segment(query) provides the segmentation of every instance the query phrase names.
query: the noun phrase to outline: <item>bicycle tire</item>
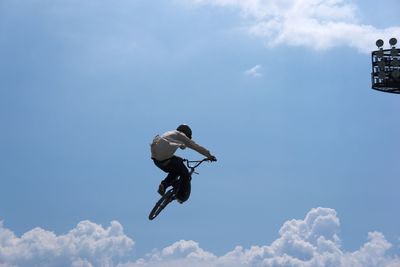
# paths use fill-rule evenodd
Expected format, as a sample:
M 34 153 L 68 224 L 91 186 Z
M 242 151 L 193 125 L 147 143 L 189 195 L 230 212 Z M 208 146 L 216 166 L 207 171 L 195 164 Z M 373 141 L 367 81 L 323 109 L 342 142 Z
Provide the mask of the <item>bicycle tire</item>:
M 173 189 L 171 189 L 160 198 L 151 211 L 148 218 L 150 219 L 148 220 L 152 220 L 157 217 L 162 210 L 173 200 Z

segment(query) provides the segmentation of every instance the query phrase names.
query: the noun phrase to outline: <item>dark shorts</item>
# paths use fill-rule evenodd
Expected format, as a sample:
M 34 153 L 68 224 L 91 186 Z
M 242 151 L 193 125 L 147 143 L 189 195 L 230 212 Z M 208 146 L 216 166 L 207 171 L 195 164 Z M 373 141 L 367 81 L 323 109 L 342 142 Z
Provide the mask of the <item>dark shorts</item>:
M 190 186 L 191 186 L 190 182 L 191 178 L 188 170 L 184 163 L 183 159 L 177 156 L 174 156 L 166 160 L 160 161 L 153 159 L 154 164 L 159 168 L 168 174 L 162 182 L 165 188 L 172 186 L 177 189 L 177 198 L 182 201 L 186 201 L 190 195 Z

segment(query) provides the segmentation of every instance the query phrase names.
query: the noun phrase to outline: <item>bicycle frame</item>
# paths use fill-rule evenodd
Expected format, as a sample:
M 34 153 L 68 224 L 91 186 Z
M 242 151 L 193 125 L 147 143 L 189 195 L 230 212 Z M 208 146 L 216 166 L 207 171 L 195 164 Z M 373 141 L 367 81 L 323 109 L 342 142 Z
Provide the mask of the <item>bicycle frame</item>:
M 195 171 L 195 170 L 199 165 L 206 161 L 209 161 L 209 159 L 205 158 L 202 160 L 196 160 L 192 161 L 187 159 L 182 160 L 185 162 L 186 162 L 186 166 L 188 167 L 190 171 L 189 172 L 190 175 L 194 174 L 192 173 L 198 174 L 200 174 Z M 193 165 L 190 164 L 195 164 Z

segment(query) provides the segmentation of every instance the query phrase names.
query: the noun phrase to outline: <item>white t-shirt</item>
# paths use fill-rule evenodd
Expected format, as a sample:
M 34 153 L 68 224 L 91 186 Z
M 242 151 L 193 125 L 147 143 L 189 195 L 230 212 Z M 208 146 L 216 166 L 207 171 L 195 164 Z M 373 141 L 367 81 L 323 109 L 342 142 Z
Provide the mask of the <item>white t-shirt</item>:
M 184 148 L 188 147 L 207 157 L 211 157 L 210 152 L 205 148 L 197 144 L 192 140 L 188 138 L 185 134 L 176 130 L 172 130 L 174 131 L 169 131 L 165 133 L 160 136 L 160 135 L 155 136 L 151 145 L 151 157 L 157 160 L 161 161 L 172 157 L 178 148 L 184 149 Z

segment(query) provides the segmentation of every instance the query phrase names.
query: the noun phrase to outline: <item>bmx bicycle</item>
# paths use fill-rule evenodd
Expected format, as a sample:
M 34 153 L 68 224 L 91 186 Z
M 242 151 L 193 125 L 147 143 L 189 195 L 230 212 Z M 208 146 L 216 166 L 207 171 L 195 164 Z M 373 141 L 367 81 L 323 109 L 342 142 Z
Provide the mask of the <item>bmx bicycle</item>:
M 160 198 L 151 211 L 149 215 L 149 220 L 152 220 L 157 217 L 160 212 L 172 201 L 177 199 L 176 195 L 179 189 L 179 185 L 177 186 L 173 186 L 173 188 L 169 190 Z M 200 164 L 206 161 L 212 161 L 204 157 L 204 159 L 202 160 L 198 160 L 192 161 L 185 159 L 182 161 L 186 162 L 186 166 L 189 168 L 190 180 L 191 178 L 193 173 L 196 174 L 200 174 L 195 171 L 195 170 Z M 191 188 L 189 182 L 188 192 L 190 193 Z

